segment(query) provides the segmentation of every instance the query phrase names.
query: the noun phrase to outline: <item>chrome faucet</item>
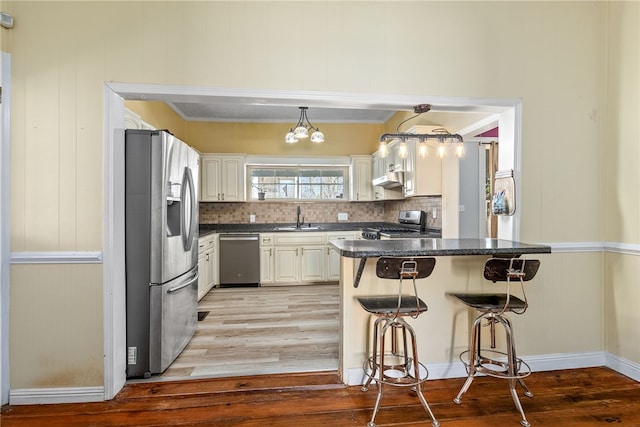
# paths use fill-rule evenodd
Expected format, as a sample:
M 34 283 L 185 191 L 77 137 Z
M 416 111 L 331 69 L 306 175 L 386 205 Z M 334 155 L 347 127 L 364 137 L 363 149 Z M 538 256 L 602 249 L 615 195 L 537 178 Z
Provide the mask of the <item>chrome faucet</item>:
M 297 213 L 296 224 L 296 228 L 300 228 L 301 224 L 300 218 L 301 212 L 300 206 L 297 206 Z

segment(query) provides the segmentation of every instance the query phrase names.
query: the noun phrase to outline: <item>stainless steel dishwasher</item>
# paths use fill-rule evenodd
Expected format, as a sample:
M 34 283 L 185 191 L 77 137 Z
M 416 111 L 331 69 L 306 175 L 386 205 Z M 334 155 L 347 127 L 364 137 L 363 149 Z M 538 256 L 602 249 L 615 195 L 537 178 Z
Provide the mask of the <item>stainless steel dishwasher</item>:
M 260 261 L 259 238 L 259 234 L 221 234 L 219 240 L 220 286 L 226 286 L 249 285 L 259 285 L 260 281 Z

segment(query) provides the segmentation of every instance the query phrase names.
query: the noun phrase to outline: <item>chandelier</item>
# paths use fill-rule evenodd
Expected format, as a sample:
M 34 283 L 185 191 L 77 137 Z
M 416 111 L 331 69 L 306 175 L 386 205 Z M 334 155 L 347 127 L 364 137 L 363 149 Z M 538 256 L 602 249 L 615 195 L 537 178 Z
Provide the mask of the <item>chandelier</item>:
M 324 142 L 324 134 L 310 123 L 307 117 L 307 113 L 308 107 L 299 107 L 300 111 L 300 117 L 295 126 L 290 129 L 285 138 L 285 143 L 297 143 L 301 139 L 309 137 L 310 130 L 312 131 L 310 139 L 312 143 L 320 143 Z
M 414 107 L 415 116 L 410 117 L 399 124 L 396 129 L 396 133 L 387 133 L 382 135 L 379 140 L 379 153 L 381 157 L 386 157 L 388 153 L 387 141 L 399 140 L 398 153 L 399 157 L 405 159 L 408 154 L 407 141 L 416 141 L 418 144 L 418 155 L 423 158 L 428 155 L 427 140 L 437 141 L 437 153 L 438 157 L 442 158 L 446 156 L 447 150 L 446 144 L 452 144 L 456 141 L 455 153 L 456 157 L 460 158 L 464 156 L 464 141 L 461 135 L 457 134 L 452 134 L 444 128 L 439 128 L 435 129 L 429 134 L 421 134 L 403 133 L 399 132 L 399 127 L 406 122 L 417 117 L 421 114 L 430 111 L 431 107 L 429 104 L 421 104 Z
M 441 158 L 445 157 L 447 152 L 447 144 L 451 144 L 457 141 L 455 152 L 456 157 L 460 158 L 464 156 L 463 138 L 458 134 L 451 134 L 445 128 L 434 129 L 432 134 L 390 133 L 384 134 L 380 137 L 379 144 L 379 153 L 382 157 L 386 157 L 388 153 L 387 141 L 399 140 L 398 152 L 399 158 L 406 158 L 408 154 L 407 142 L 411 141 L 415 141 L 419 144 L 418 149 L 419 157 L 425 158 L 428 154 L 427 140 L 437 141 L 437 155 Z

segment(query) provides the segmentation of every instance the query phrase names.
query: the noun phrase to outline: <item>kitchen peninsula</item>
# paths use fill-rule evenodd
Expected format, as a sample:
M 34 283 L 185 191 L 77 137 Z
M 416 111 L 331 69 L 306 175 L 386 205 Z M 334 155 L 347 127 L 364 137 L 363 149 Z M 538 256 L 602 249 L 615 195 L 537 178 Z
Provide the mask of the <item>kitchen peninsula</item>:
M 496 286 L 482 279 L 482 267 L 487 257 L 533 255 L 540 258 L 551 252 L 550 246 L 495 239 L 423 239 L 359 240 L 332 241 L 331 245 L 340 253 L 340 298 L 341 308 L 340 373 L 344 382 L 350 385 L 362 384 L 363 375 L 362 365 L 367 351 L 366 332 L 368 328 L 369 316 L 357 305 L 356 296 L 367 295 L 394 294 L 397 290 L 397 282 L 378 279 L 375 273 L 375 264 L 379 256 L 436 256 L 435 272 L 428 278 L 417 281 L 418 294 L 429 305 L 429 312 L 410 322 L 421 337 L 419 341 L 420 360 L 430 369 L 430 378 L 461 377 L 467 375 L 457 355 L 468 345 L 468 325 L 474 315 L 445 295 L 450 292 L 464 291 L 481 292 L 488 286 Z M 535 321 L 536 316 L 547 316 L 542 307 L 533 307 L 532 314 L 513 321 Z M 536 296 L 532 291 L 543 288 L 545 275 L 541 274 L 526 290 Z M 540 272 L 544 272 L 545 263 L 543 258 Z

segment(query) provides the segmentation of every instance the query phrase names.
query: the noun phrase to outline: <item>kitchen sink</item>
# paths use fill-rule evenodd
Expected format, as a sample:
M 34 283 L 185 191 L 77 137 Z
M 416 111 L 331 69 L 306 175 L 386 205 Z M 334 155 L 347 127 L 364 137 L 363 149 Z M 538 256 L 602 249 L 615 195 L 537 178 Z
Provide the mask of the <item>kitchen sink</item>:
M 319 226 L 303 225 L 302 225 L 298 227 L 294 226 L 283 226 L 275 227 L 274 230 L 277 231 L 311 231 L 324 229 L 323 228 Z

